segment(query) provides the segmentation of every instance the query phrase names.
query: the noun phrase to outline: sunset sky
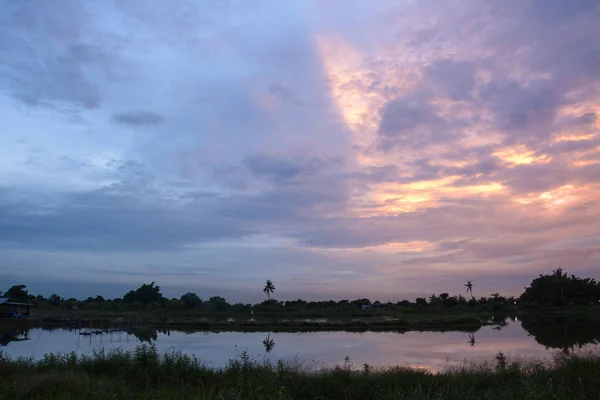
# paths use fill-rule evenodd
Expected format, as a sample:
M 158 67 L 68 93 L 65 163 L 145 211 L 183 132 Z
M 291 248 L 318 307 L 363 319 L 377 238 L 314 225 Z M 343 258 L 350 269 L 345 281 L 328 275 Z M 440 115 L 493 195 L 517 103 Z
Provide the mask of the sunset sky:
M 476 297 L 496 292 L 518 295 L 534 276 L 561 267 L 575 274 L 600 278 L 600 2 L 596 0 L 144 0 L 0 0 L 0 290 L 21 282 L 37 293 L 84 297 L 91 295 L 119 296 L 144 282 L 156 281 L 170 297 L 192 290 L 204 298 L 221 294 L 231 301 L 260 301 L 265 279 L 275 281 L 275 298 L 400 300 L 434 292 L 464 293 L 464 280 L 472 280 Z

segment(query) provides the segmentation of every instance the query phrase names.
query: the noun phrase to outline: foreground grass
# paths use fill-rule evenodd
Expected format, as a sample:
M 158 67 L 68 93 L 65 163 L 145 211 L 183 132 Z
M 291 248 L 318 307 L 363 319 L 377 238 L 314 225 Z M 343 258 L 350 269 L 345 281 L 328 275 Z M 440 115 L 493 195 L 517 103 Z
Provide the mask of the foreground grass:
M 116 352 L 110 353 L 100 352 L 91 357 L 78 357 L 74 354 L 48 355 L 41 361 L 11 360 L 0 354 L 0 399 L 262 399 L 511 399 L 600 399 L 600 354 L 559 355 L 552 364 L 539 362 L 511 363 L 499 354 L 495 365 L 469 366 L 438 374 L 419 370 L 399 367 L 375 370 L 366 365 L 359 371 L 353 370 L 348 364 L 328 370 L 313 371 L 301 366 L 282 363 L 275 364 L 251 361 L 245 353 L 222 369 L 208 368 L 194 358 L 177 352 L 160 356 L 154 347 L 141 346 L 131 353 Z

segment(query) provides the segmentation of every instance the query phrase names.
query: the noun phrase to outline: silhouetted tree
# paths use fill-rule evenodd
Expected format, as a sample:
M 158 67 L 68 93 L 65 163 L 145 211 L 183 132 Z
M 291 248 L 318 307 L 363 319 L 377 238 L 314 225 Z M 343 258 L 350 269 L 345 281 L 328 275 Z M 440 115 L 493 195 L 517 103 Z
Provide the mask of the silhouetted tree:
M 224 311 L 228 308 L 229 304 L 227 302 L 225 298 L 218 296 L 214 296 L 209 299 L 208 303 L 215 309 L 219 311 Z
M 520 297 L 520 301 L 546 306 L 583 305 L 593 303 L 597 303 L 600 299 L 600 284 L 593 279 L 589 278 L 582 279 L 573 275 L 569 276 L 559 268 L 549 275 L 541 275 L 533 280 L 530 285 Z
M 450 297 L 446 297 L 443 299 L 443 303 L 444 307 L 449 308 L 457 306 L 459 303 L 459 298 L 456 296 L 452 296 Z M 440 297 L 442 296 L 441 294 Z
M 441 296 L 437 296 L 434 294 L 432 294 L 429 298 L 429 304 L 433 306 L 438 306 L 443 304 L 443 302 L 441 298 Z M 446 294 L 447 296 L 447 293 Z
M 423 306 L 427 306 L 427 300 L 424 298 L 416 298 L 416 304 Z
M 271 298 L 271 294 L 273 294 L 275 290 L 275 287 L 272 281 L 271 280 L 267 280 L 264 288 L 263 291 L 268 297 L 269 301 Z
M 123 302 L 131 304 L 138 302 L 145 306 L 153 304 L 162 304 L 164 300 L 165 300 L 160 291 L 160 287 L 153 282 L 149 284 L 145 284 L 141 285 L 138 289 L 129 291 L 123 298 Z
M 202 301 L 196 293 L 193 293 L 189 292 L 183 295 L 182 295 L 180 300 L 184 301 L 185 308 L 189 309 L 198 308 L 202 305 Z
M 61 304 L 63 300 L 60 296 L 55 293 L 53 293 L 53 294 L 49 296 L 47 300 L 50 305 L 57 306 Z
M 9 298 L 14 301 L 18 301 L 25 302 L 29 301 L 29 295 L 27 290 L 26 289 L 27 285 L 14 285 L 7 290 L 4 296 Z
M 371 303 L 372 302 L 368 299 L 364 298 L 363 299 L 359 299 L 351 301 L 352 302 L 350 303 L 359 308 L 363 306 L 364 305 L 370 305 Z

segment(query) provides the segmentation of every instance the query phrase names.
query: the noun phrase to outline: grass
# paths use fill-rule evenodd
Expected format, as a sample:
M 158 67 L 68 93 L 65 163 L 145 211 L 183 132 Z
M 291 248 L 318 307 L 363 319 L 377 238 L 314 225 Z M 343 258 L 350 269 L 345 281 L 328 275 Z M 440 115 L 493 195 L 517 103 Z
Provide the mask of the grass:
M 500 310 L 493 310 L 487 306 L 475 307 L 460 306 L 451 308 L 445 308 L 440 306 L 424 307 L 403 307 L 395 306 L 391 309 L 377 310 L 363 310 L 359 308 L 342 308 L 308 309 L 297 310 L 282 308 L 269 308 L 265 309 L 258 307 L 254 309 L 255 317 L 278 320 L 284 318 L 304 319 L 309 318 L 323 318 L 346 319 L 381 317 L 385 316 L 406 319 L 427 319 L 432 317 L 453 316 L 488 316 L 501 312 L 511 314 L 517 313 L 517 308 L 508 306 Z M 179 319 L 191 319 L 206 318 L 215 320 L 229 318 L 244 319 L 249 317 L 249 311 L 242 311 L 232 308 L 221 311 L 212 309 L 198 310 L 179 310 L 164 308 L 150 308 L 138 310 L 125 310 L 115 311 L 82 309 L 77 310 L 55 309 L 34 309 L 32 314 L 39 316 L 54 317 L 71 317 L 80 316 L 84 318 L 116 318 L 120 317 L 131 318 L 160 318 L 170 316 Z
M 113 327 L 138 325 L 172 329 L 222 331 L 232 330 L 239 331 L 318 331 L 337 330 L 360 331 L 395 331 L 402 332 L 414 330 L 424 331 L 429 330 L 456 330 L 472 332 L 482 327 L 490 317 L 489 313 L 482 314 L 474 313 L 425 313 L 421 314 L 407 313 L 384 313 L 364 312 L 358 316 L 352 317 L 342 315 L 332 316 L 323 320 L 302 318 L 294 315 L 282 316 L 275 318 L 256 314 L 251 321 L 248 315 L 229 315 L 206 317 L 200 313 L 183 313 L 160 314 L 148 313 L 92 313 L 70 314 L 63 315 L 67 320 L 58 319 L 48 320 L 35 317 L 28 320 L 16 321 L 15 324 L 25 324 L 30 327 L 47 326 L 68 326 L 73 324 L 72 318 L 77 314 L 86 322 L 85 326 L 100 327 Z M 232 316 L 232 320 L 227 319 Z
M 600 392 L 600 353 L 581 353 L 573 355 L 557 355 L 552 363 L 537 361 L 521 362 L 508 360 L 499 353 L 495 363 L 466 366 L 436 374 L 421 370 L 400 367 L 376 369 L 366 365 L 359 370 L 352 369 L 349 359 L 343 366 L 317 371 L 295 364 L 259 362 L 251 360 L 245 353 L 221 369 L 209 368 L 196 359 L 178 352 L 159 354 L 154 347 L 140 346 L 133 352 L 100 352 L 90 356 L 79 357 L 74 354 L 49 355 L 37 362 L 26 359 L 11 360 L 0 353 L 0 400 L 37 399 L 246 399 L 382 399 L 598 399 Z
M 592 321 L 600 321 L 600 306 L 596 305 L 591 306 L 572 306 L 545 308 L 529 308 L 522 310 L 522 314 L 533 316 L 541 316 L 549 318 L 554 317 L 564 317 L 584 319 Z

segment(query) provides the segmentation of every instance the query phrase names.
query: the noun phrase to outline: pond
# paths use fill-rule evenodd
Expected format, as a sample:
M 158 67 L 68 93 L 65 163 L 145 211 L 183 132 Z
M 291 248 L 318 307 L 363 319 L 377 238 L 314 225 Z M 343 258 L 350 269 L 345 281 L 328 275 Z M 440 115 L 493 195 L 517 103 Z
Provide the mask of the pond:
M 398 365 L 437 370 L 470 362 L 492 361 L 499 351 L 509 358 L 550 358 L 553 352 L 560 351 L 567 352 L 577 348 L 588 349 L 599 348 L 600 334 L 600 324 L 584 320 L 538 319 L 521 320 L 517 318 L 511 318 L 497 326 L 485 326 L 473 333 L 457 332 L 347 332 L 343 331 L 298 333 L 238 332 L 135 331 L 130 333 L 122 331 L 93 335 L 81 335 L 86 330 L 50 329 L 37 328 L 28 330 L 0 332 L 0 350 L 12 357 L 31 357 L 39 359 L 49 352 L 73 352 L 90 355 L 99 350 L 131 350 L 143 343 L 153 343 L 159 351 L 177 350 L 195 356 L 209 365 L 217 367 L 224 366 L 229 360 L 240 356 L 244 350 L 255 360 L 284 360 L 301 363 L 307 367 L 318 368 L 344 364 L 346 356 L 353 367 L 360 368 L 366 363 L 372 366 L 387 366 Z

